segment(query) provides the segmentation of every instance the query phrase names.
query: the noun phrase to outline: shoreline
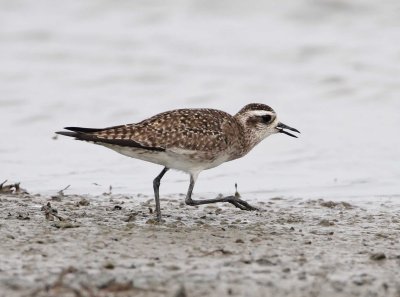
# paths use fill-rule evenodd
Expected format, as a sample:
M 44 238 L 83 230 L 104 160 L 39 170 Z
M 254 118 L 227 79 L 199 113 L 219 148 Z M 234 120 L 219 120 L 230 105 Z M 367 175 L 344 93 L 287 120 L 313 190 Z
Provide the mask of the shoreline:
M 366 202 L 273 198 L 255 204 L 262 211 L 248 212 L 239 210 L 230 205 L 220 204 L 191 207 L 172 197 L 161 199 L 164 222 L 160 225 L 154 222 L 153 198 L 144 196 L 139 200 L 129 196 L 106 193 L 98 196 L 82 195 L 66 195 L 61 191 L 53 197 L 25 194 L 0 194 L 0 233 L 2 244 L 0 255 L 0 296 L 132 296 L 244 296 L 398 296 L 400 292 L 400 252 L 397 248 L 400 236 L 400 205 L 392 201 L 381 202 L 372 209 Z

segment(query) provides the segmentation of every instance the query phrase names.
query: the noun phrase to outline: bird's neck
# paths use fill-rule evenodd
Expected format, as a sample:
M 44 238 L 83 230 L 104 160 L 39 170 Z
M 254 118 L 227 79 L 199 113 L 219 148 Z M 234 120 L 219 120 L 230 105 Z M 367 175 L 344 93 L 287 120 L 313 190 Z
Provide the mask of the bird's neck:
M 237 144 L 240 148 L 237 152 L 241 152 L 233 159 L 236 159 L 244 156 L 245 155 L 257 145 L 261 140 L 262 139 L 258 139 L 257 135 L 254 134 L 254 129 L 253 129 L 246 124 L 245 119 L 235 116 L 237 121 L 236 121 L 239 127 L 240 132 L 237 139 Z

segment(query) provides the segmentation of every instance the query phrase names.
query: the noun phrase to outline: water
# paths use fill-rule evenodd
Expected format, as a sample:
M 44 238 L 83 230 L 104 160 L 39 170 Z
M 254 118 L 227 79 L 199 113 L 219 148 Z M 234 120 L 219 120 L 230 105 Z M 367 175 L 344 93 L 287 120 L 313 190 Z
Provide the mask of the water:
M 104 148 L 63 138 L 53 140 L 53 132 L 69 125 L 93 127 L 108 126 L 139 121 L 158 112 L 181 107 L 212 107 L 235 113 L 244 105 L 251 102 L 266 103 L 274 108 L 283 122 L 302 131 L 301 138 L 295 139 L 282 135 L 273 135 L 259 145 L 246 157 L 202 173 L 195 188 L 196 193 L 203 196 L 213 196 L 217 193 L 231 194 L 237 181 L 241 193 L 247 198 L 263 199 L 274 196 L 372 199 L 400 196 L 400 97 L 400 36 L 399 1 L 387 0 L 384 4 L 374 1 L 317 0 L 283 1 L 107 1 L 1 0 L 0 5 L 0 179 L 21 182 L 30 192 L 51 193 L 71 184 L 70 193 L 102 193 L 112 184 L 115 192 L 152 194 L 152 179 L 162 170 L 160 166 L 124 157 Z M 165 178 L 161 191 L 165 193 L 184 193 L 188 185 L 188 176 L 171 171 Z

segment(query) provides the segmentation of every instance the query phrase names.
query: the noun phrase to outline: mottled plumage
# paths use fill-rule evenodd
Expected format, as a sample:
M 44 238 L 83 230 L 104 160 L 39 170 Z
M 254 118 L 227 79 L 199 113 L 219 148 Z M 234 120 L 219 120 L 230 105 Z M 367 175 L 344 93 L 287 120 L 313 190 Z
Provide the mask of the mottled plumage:
M 195 201 L 191 199 L 191 188 L 197 178 L 198 174 L 203 170 L 215 167 L 225 162 L 242 157 L 263 139 L 272 134 L 279 132 L 294 136 L 283 129 L 298 131 L 278 122 L 275 112 L 268 105 L 253 103 L 245 106 L 234 116 L 222 111 L 213 109 L 180 109 L 161 113 L 138 123 L 116 126 L 100 129 L 69 127 L 64 128 L 74 132 L 56 132 L 62 135 L 74 137 L 79 140 L 92 142 L 107 147 L 125 155 L 165 166 L 164 170 L 154 182 L 157 183 L 169 168 L 182 170 L 191 174 L 191 186 L 185 203 L 193 205 Z M 254 209 L 240 199 L 233 200 L 225 201 L 244 209 Z M 158 187 L 154 186 L 158 215 L 160 220 L 158 192 Z M 211 201 L 218 202 L 222 199 Z
M 107 128 L 90 134 L 99 139 L 116 139 L 131 140 L 143 146 L 153 148 L 165 150 L 172 148 L 203 151 L 221 151 L 226 150 L 229 144 L 229 129 L 239 129 L 239 126 L 231 123 L 233 117 L 224 112 L 210 109 L 180 109 L 159 114 L 136 124 L 131 124 Z M 128 147 L 130 142 L 127 142 Z

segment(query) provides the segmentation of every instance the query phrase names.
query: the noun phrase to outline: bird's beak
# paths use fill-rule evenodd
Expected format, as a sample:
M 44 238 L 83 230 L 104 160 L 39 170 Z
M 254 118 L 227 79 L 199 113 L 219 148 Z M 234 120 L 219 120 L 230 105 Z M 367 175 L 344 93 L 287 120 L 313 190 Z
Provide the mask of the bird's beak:
M 278 133 L 283 133 L 292 137 L 298 138 L 297 137 L 297 136 L 289 132 L 284 130 L 285 129 L 289 130 L 299 133 L 301 132 L 296 129 L 286 125 L 280 122 L 279 122 L 277 126 L 276 127 L 277 131 L 278 129 Z

